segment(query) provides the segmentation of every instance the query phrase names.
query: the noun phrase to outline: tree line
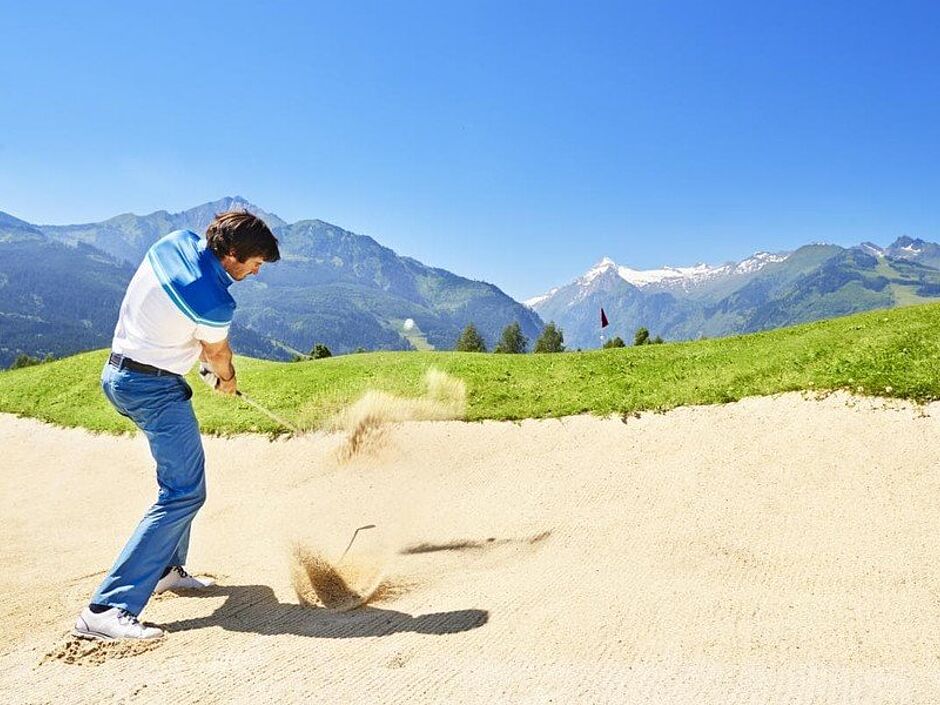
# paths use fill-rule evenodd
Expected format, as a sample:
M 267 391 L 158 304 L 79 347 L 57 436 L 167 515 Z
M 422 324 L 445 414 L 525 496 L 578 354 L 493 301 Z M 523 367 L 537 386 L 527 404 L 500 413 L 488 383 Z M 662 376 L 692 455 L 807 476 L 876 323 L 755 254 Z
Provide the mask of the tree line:
M 520 324 L 516 321 L 504 328 L 493 352 L 500 354 L 523 354 L 527 352 L 529 340 L 522 332 Z M 552 321 L 545 326 L 537 339 L 533 349 L 533 353 L 556 353 L 565 352 L 564 337 L 563 331 Z M 460 352 L 488 352 L 485 340 L 471 321 L 464 329 L 458 338 L 454 350 Z M 326 345 L 317 342 L 308 355 L 294 355 L 292 362 L 331 357 L 332 353 Z M 650 337 L 648 329 L 642 326 L 635 333 L 633 346 L 661 344 L 665 341 L 658 335 L 654 338 Z M 627 347 L 621 336 L 616 336 L 604 342 L 603 348 L 612 348 Z M 365 348 L 360 347 L 354 352 L 359 353 L 367 352 Z
M 523 334 L 519 323 L 514 323 L 505 327 L 493 352 L 508 354 L 522 354 L 527 352 L 528 340 Z M 563 331 L 552 321 L 547 324 L 536 341 L 533 353 L 556 353 L 565 351 Z M 469 323 L 461 334 L 456 343 L 455 350 L 461 352 L 488 352 L 485 342 L 473 323 Z M 663 344 L 663 339 L 658 335 L 654 338 L 650 338 L 648 328 L 642 327 L 635 332 L 634 345 Z M 625 342 L 617 336 L 603 343 L 604 348 L 625 347 Z

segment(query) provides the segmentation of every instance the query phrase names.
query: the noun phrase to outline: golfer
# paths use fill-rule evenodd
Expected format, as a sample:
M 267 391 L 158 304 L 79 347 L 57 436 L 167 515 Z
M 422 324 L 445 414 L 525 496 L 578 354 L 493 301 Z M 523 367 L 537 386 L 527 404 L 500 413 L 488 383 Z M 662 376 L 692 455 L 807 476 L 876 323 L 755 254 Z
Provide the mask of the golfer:
M 231 395 L 237 391 L 237 380 L 227 335 L 236 304 L 228 290 L 232 283 L 258 273 L 262 264 L 280 259 L 277 240 L 263 221 L 248 212 L 234 211 L 217 215 L 202 238 L 188 230 L 174 231 L 153 244 L 131 281 L 121 306 L 110 355 L 102 375 L 102 389 L 112 405 L 145 433 L 156 465 L 158 495 L 76 623 L 72 634 L 91 639 L 153 639 L 163 637 L 163 630 L 139 623 L 138 617 L 152 594 L 172 589 L 201 589 L 212 583 L 189 575 L 185 569 L 192 520 L 206 498 L 203 447 L 191 403 L 192 390 L 183 377 L 200 357 L 218 377 L 217 391 Z

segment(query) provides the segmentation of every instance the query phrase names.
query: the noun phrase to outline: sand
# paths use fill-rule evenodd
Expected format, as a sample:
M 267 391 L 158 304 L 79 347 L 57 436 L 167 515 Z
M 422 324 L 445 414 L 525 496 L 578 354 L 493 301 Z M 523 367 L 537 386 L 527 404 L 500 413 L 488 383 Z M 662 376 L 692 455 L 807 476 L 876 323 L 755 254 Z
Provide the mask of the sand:
M 344 435 L 322 433 L 272 441 L 261 437 L 207 438 L 209 499 L 194 524 L 189 569 L 215 575 L 220 584 L 200 594 L 160 595 L 141 616 L 168 629 L 167 638 L 151 647 L 75 645 L 66 632 L 154 495 L 151 461 L 143 438 L 98 436 L 0 415 L 0 701 L 12 703 L 552 703 L 940 703 L 940 405 L 923 408 L 836 395 L 818 401 L 791 394 L 622 419 L 583 417 L 516 423 L 404 422 L 385 429 L 380 442 L 343 459 Z M 368 604 L 343 612 L 300 597 L 292 582 L 292 546 L 305 546 L 334 566 L 356 527 L 371 523 L 345 558 L 363 574 L 386 582 L 394 588 L 371 596 Z

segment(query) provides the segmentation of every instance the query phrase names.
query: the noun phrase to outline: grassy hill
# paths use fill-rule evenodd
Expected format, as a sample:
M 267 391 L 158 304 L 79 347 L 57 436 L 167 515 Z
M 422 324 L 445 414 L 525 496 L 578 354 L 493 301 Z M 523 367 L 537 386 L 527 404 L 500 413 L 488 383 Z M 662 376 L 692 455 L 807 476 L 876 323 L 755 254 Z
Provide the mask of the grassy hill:
M 580 413 L 625 414 L 643 410 L 663 410 L 683 405 L 731 402 L 743 397 L 797 390 L 849 389 L 858 393 L 925 401 L 940 399 L 940 305 L 934 304 L 860 314 L 744 336 L 642 347 L 546 355 L 506 355 L 442 352 L 396 352 L 356 354 L 298 363 L 282 363 L 246 358 L 236 360 L 242 389 L 263 404 L 306 427 L 317 427 L 370 388 L 407 396 L 420 396 L 423 374 L 432 365 L 465 381 L 468 393 L 466 420 L 554 417 Z M 106 351 L 94 351 L 51 363 L 0 373 L 0 410 L 63 425 L 112 432 L 128 431 L 132 426 L 109 407 L 97 384 Z M 216 395 L 191 378 L 197 414 L 206 433 L 277 432 L 275 425 L 241 401 Z

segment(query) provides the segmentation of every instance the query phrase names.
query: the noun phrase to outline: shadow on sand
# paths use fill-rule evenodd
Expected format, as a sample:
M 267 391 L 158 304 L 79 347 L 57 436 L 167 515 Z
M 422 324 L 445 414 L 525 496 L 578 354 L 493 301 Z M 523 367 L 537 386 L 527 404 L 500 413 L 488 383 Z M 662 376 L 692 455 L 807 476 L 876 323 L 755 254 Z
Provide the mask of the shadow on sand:
M 292 635 L 325 638 L 351 638 L 381 636 L 402 632 L 443 635 L 471 630 L 487 624 L 489 614 L 486 610 L 472 609 L 413 616 L 402 612 L 366 606 L 349 612 L 334 612 L 326 609 L 279 602 L 270 587 L 261 585 L 237 585 L 233 586 L 213 586 L 200 591 L 186 592 L 185 597 L 210 597 L 227 596 L 226 601 L 212 614 L 204 617 L 160 624 L 170 633 L 212 627 L 220 627 L 228 631 L 249 632 L 265 635 Z

